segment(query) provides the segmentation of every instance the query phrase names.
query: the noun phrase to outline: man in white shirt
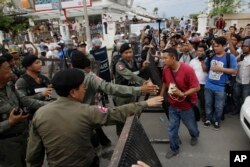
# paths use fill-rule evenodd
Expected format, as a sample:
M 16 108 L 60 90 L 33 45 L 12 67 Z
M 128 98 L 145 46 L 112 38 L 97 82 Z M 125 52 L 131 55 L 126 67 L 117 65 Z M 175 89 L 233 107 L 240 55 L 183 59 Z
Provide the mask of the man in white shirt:
M 236 81 L 233 88 L 233 97 L 236 107 L 236 109 L 234 113 L 232 114 L 238 114 L 240 111 L 241 106 L 244 101 L 246 97 L 250 95 L 250 39 L 246 39 L 243 44 L 242 47 L 243 51 L 243 55 L 237 57 L 238 63 L 238 71 L 236 77 Z
M 202 67 L 202 62 L 203 64 L 206 57 L 205 52 L 205 50 L 208 48 L 204 45 L 199 45 L 196 50 L 195 56 L 197 56 L 191 60 L 189 65 L 194 69 L 195 73 L 200 84 L 200 89 L 198 93 L 198 95 L 200 107 L 202 111 L 201 116 L 202 114 L 202 121 L 205 121 L 205 105 L 204 90 L 204 86 L 206 82 L 207 76 L 207 72 L 204 71 Z
M 179 54 L 179 61 L 185 63 L 185 64 L 189 64 L 193 57 L 192 53 L 190 51 L 190 45 L 189 47 L 190 43 L 188 42 L 183 42 L 182 45 L 182 53 Z
M 49 51 L 46 53 L 46 58 L 51 59 L 49 60 L 48 60 L 46 64 L 48 68 L 48 78 L 51 79 L 52 79 L 53 75 L 56 71 L 56 67 L 55 67 L 56 65 L 54 61 L 54 59 L 58 58 L 58 56 L 55 50 L 56 50 L 55 46 L 51 44 L 48 46 Z

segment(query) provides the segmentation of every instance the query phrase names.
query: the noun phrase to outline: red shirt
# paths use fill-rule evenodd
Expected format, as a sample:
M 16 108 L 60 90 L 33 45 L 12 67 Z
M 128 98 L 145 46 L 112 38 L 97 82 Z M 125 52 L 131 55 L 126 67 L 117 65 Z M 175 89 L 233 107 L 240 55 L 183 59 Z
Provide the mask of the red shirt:
M 177 83 L 176 86 L 177 87 L 184 92 L 185 92 L 191 88 L 195 88 L 199 86 L 199 82 L 194 71 L 189 65 L 182 63 L 180 63 L 180 66 L 177 72 L 173 72 L 173 74 Z M 177 97 L 173 95 L 168 93 L 168 101 L 170 105 L 176 108 L 183 110 L 188 110 L 192 108 L 192 105 L 184 98 Z M 167 90 L 168 88 L 170 83 L 175 83 L 173 77 L 172 77 L 170 69 L 166 67 L 163 71 L 163 82 L 165 83 Z M 188 96 L 189 100 L 194 104 L 196 104 L 198 99 L 197 97 L 197 93 L 195 93 L 193 94 Z

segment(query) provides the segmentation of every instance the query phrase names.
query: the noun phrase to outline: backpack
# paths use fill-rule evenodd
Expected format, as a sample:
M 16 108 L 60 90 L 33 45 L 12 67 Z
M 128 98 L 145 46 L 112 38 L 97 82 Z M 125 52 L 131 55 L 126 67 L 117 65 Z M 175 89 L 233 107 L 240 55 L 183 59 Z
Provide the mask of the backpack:
M 232 92 L 233 94 L 233 79 L 235 78 L 231 76 L 233 75 L 227 74 L 229 77 L 227 84 L 226 82 L 225 90 L 226 94 L 226 98 L 223 110 L 223 114 L 222 118 L 224 119 L 224 114 L 233 111 L 235 107 L 233 101 Z M 227 63 L 226 68 L 230 68 L 231 64 L 230 59 L 230 53 L 226 53 L 226 61 Z M 208 71 L 210 71 L 210 67 L 211 63 L 212 60 L 215 55 L 214 55 L 210 57 L 209 58 L 209 64 Z

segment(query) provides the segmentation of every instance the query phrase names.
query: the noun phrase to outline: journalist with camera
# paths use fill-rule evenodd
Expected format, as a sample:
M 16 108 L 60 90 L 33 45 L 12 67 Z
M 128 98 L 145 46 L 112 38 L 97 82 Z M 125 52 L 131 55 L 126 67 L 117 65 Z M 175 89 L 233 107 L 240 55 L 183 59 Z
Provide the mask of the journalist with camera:
M 195 58 L 194 58 L 190 61 L 190 65 L 194 70 L 198 80 L 200 84 L 200 90 L 198 92 L 198 97 L 200 101 L 201 117 L 204 122 L 205 119 L 205 106 L 204 91 L 204 87 L 206 80 L 207 76 L 207 72 L 203 70 L 203 66 L 205 65 L 205 59 L 210 56 L 206 54 L 207 47 L 204 45 L 198 45 L 198 46 L 195 52 Z
M 34 110 L 38 108 L 44 104 L 38 102 L 35 106 L 30 99 L 23 101 L 19 96 L 15 89 L 14 85 L 10 82 L 9 82 L 12 78 L 10 65 L 4 57 L 0 57 L 0 164 L 5 167 L 12 167 L 16 166 L 21 167 L 25 167 L 25 155 L 27 142 L 28 118 L 29 114 L 25 113 L 25 107 L 29 107 Z

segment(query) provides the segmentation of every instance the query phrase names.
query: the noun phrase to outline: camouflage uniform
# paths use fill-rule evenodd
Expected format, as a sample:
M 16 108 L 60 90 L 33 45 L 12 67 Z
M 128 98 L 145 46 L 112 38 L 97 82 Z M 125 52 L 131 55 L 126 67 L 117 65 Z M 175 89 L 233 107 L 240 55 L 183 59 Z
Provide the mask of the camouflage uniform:
M 22 59 L 20 56 L 19 60 L 16 60 L 15 63 L 14 67 L 12 67 L 11 71 L 12 69 L 12 71 L 18 78 L 25 73 L 25 68 L 22 66 L 21 61 L 22 63 Z

